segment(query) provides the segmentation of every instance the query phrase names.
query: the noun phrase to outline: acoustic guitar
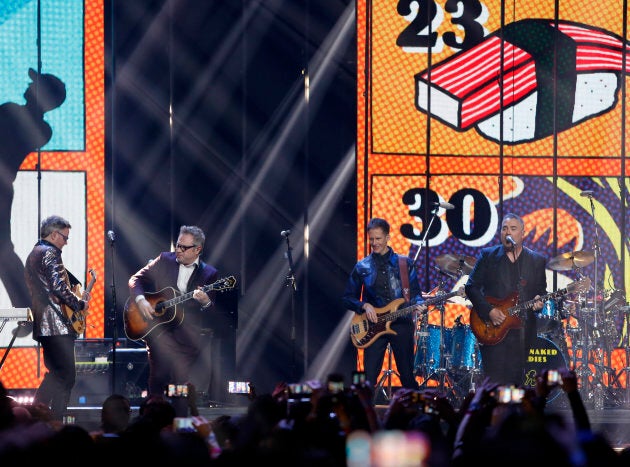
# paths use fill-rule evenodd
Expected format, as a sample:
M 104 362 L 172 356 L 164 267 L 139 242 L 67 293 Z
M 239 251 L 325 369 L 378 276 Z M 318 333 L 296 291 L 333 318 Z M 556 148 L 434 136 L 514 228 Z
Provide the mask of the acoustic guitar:
M 66 304 L 62 304 L 63 311 L 71 322 L 74 329 L 77 334 L 82 334 L 86 328 L 86 318 L 89 313 L 87 310 L 81 310 L 75 311 Z M 85 289 L 85 292 L 90 293 L 96 281 L 97 276 L 94 270 L 90 268 L 89 273 L 91 278 Z M 73 294 L 80 300 L 82 296 L 81 284 L 77 284 L 73 287 L 71 287 Z M 69 280 L 66 274 L 66 280 Z
M 496 326 L 481 319 L 473 306 L 470 316 L 470 325 L 472 331 L 479 343 L 487 345 L 495 345 L 503 340 L 510 329 L 516 329 L 522 327 L 522 321 L 524 314 L 527 310 L 532 310 L 534 305 L 537 300 L 533 299 L 522 303 L 518 303 L 518 294 L 515 293 L 504 299 L 499 299 L 491 297 L 486 297 L 486 299 L 494 308 L 498 308 L 505 315 L 505 320 L 500 325 Z M 571 283 L 567 287 L 545 295 L 541 297 L 542 302 L 563 296 L 569 293 L 580 293 L 586 291 L 590 288 L 591 280 L 587 277 Z
M 127 337 L 133 341 L 143 340 L 153 332 L 157 330 L 164 330 L 169 326 L 178 326 L 184 321 L 184 312 L 183 307 L 178 305 L 193 298 L 194 290 L 183 294 L 171 287 L 167 287 L 157 292 L 143 294 L 155 311 L 153 320 L 146 320 L 133 297 L 129 297 L 126 302 L 123 311 L 124 330 Z M 213 291 L 224 291 L 234 288 L 236 281 L 234 276 L 218 279 L 218 280 L 201 288 L 206 293 Z
M 365 348 L 369 346 L 383 334 L 397 334 L 391 328 L 391 321 L 410 313 L 416 309 L 417 305 L 413 305 L 399 309 L 397 308 L 405 302 L 405 298 L 400 298 L 392 301 L 384 307 L 375 309 L 377 316 L 377 322 L 374 323 L 368 320 L 365 313 L 359 314 L 355 313 L 352 319 L 350 329 L 350 334 L 353 344 L 358 348 Z M 443 302 L 454 296 L 465 297 L 465 288 L 461 286 L 459 290 L 426 299 L 421 305 L 429 306 Z

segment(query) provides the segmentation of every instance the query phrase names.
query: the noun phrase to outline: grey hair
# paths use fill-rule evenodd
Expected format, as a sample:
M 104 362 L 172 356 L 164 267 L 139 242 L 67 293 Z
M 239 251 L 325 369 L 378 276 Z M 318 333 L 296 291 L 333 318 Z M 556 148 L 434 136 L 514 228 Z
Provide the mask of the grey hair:
M 205 242 L 205 235 L 202 229 L 196 226 L 188 226 L 184 225 L 180 227 L 179 235 L 188 234 L 193 235 L 193 243 L 197 246 L 203 247 Z
M 51 215 L 41 221 L 40 228 L 40 238 L 45 238 L 51 234 L 55 231 L 61 230 L 67 228 L 71 228 L 69 221 L 57 215 Z

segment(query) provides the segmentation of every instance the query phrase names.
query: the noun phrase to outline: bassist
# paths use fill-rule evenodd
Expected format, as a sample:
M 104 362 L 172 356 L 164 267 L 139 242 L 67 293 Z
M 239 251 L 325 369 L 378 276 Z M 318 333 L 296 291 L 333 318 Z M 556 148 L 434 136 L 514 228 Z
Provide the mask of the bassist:
M 471 313 L 471 326 L 475 317 L 492 331 L 503 326 L 507 326 L 510 320 L 518 318 L 508 316 L 505 310 L 489 297 L 500 300 L 512 296 L 517 297 L 518 303 L 534 300 L 530 310 L 524 313 L 522 318 L 517 322 L 518 326 L 510 327 L 501 340 L 492 344 L 483 343 L 479 335 L 482 366 L 485 376 L 496 384 L 513 384 L 519 386 L 523 385 L 527 350 L 536 338 L 536 314 L 543 308 L 543 302 L 539 298 L 545 294 L 547 286 L 545 268 L 546 260 L 544 256 L 524 246 L 525 226 L 523 219 L 512 213 L 507 213 L 502 220 L 500 235 L 501 244 L 482 249 L 466 284 L 466 294 L 473 306 Z
M 379 218 L 372 218 L 366 228 L 372 253 L 358 262 L 354 267 L 348 280 L 343 297 L 343 307 L 359 314 L 365 313 L 368 322 L 377 323 L 376 308 L 384 307 L 395 299 L 404 298 L 412 304 L 418 304 L 418 311 L 423 311 L 427 308 L 421 304 L 423 300 L 412 259 L 403 257 L 408 286 L 408 300 L 405 296 L 399 263 L 399 256 L 388 246 L 390 226 L 386 220 Z M 414 343 L 415 325 L 413 317 L 409 315 L 404 315 L 394 320 L 390 325 L 395 334 L 389 333 L 383 334 L 364 350 L 364 366 L 367 380 L 375 387 L 381 369 L 388 343 L 390 343 L 403 388 L 418 389 L 418 384 L 413 374 L 414 358 Z
M 148 264 L 131 276 L 128 282 L 131 298 L 137 305 L 144 319 L 148 322 L 156 319 L 155 310 L 145 296 L 168 287 L 174 288 L 180 293 L 193 292 L 192 299 L 178 305 L 184 307 L 183 318 L 153 331 L 145 338 L 149 359 L 149 396 L 163 396 L 168 384 L 186 384 L 190 382 L 190 372 L 201 351 L 202 316 L 214 305 L 214 292 L 205 293 L 200 287 L 215 282 L 218 276 L 217 269 L 201 260 L 200 256 L 205 242 L 205 234 L 198 226 L 181 226 L 174 252 L 163 252 Z M 179 416 L 186 416 L 185 400 L 182 400 L 182 407 L 176 407 Z

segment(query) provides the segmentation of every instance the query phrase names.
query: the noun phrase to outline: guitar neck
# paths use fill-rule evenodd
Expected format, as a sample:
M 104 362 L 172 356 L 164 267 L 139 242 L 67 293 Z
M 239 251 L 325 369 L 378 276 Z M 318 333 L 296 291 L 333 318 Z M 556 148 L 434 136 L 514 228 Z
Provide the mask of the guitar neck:
M 565 288 L 545 295 L 538 299 L 535 298 L 525 302 L 518 304 L 508 310 L 511 316 L 519 314 L 524 311 L 531 310 L 536 301 L 540 300 L 545 301 L 550 299 L 554 299 L 561 296 L 565 295 L 567 293 L 568 289 Z
M 422 305 L 429 306 L 442 302 L 454 296 L 461 294 L 461 291 L 454 291 L 452 292 L 427 299 L 422 303 L 405 307 L 388 314 L 384 318 L 389 321 L 392 321 L 409 313 L 413 311 L 418 305 Z
M 163 308 L 169 308 L 177 305 L 192 298 L 194 291 L 190 291 L 181 295 L 179 295 L 171 299 L 161 302 L 156 305 L 156 310 Z

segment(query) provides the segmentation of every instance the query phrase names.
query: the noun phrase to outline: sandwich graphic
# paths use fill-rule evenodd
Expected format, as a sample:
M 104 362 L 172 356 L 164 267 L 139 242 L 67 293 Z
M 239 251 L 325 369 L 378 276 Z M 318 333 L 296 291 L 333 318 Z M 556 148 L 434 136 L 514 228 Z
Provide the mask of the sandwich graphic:
M 489 35 L 481 42 L 471 48 L 458 53 L 415 76 L 416 89 L 415 104 L 417 108 L 458 131 L 466 131 L 473 127 L 483 136 L 492 141 L 515 145 L 538 140 L 568 129 L 611 110 L 617 105 L 623 70 L 630 72 L 630 48 L 621 37 L 605 30 L 574 22 L 543 19 L 526 19 L 509 24 Z M 501 117 L 503 121 L 503 135 L 501 135 Z

